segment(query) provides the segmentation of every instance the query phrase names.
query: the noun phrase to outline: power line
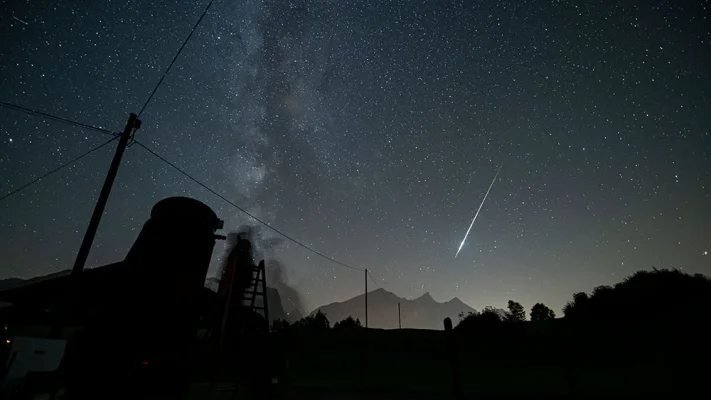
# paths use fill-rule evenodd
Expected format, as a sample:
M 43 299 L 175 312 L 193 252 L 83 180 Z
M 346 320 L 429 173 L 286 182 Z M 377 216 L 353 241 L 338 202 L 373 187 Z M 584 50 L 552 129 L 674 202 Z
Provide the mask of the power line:
M 144 104 L 138 115 L 139 118 L 152 99 L 161 84 L 170 71 L 175 62 L 190 39 L 194 32 L 201 22 L 212 5 L 215 0 L 210 0 L 200 17 L 193 27 L 183 43 L 163 74 L 157 84 Z
M 118 138 L 115 137 L 111 139 L 98 146 L 93 148 L 88 151 L 48 172 L 21 186 L 8 193 L 1 198 L 0 197 L 0 201 L 2 201 L 17 193 L 39 181 L 72 164 L 87 156 L 95 151 L 99 150 Z
M 138 141 L 135 141 L 135 144 L 141 147 L 183 175 L 187 178 L 234 207 L 251 218 L 294 243 L 323 258 L 341 266 L 357 271 L 363 272 L 365 269 L 351 266 L 326 255 L 314 249 L 291 237 L 280 230 L 272 226 L 266 222 L 258 218 L 243 208 L 239 206 L 222 195 L 196 179 L 180 168 L 144 145 Z
M 377 282 L 373 277 L 371 273 L 370 274 L 370 270 L 367 270 L 367 273 L 368 275 L 376 286 L 376 287 L 380 288 L 380 287 Z
M 39 116 L 47 119 L 56 121 L 75 126 L 82 128 L 96 131 L 105 134 L 115 136 L 116 134 L 110 130 L 79 122 L 32 109 L 14 104 L 2 101 L 0 101 L 0 106 L 9 109 L 16 111 L 23 112 L 30 115 Z

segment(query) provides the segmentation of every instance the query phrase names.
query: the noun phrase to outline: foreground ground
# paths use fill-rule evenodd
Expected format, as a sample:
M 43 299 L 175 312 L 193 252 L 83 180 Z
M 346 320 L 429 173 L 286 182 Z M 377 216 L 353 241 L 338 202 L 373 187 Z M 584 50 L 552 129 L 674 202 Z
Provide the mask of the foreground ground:
M 557 324 L 544 327 L 528 325 L 496 332 L 446 334 L 442 331 L 412 330 L 365 330 L 343 331 L 332 330 L 275 336 L 269 341 L 271 348 L 263 354 L 273 361 L 283 357 L 285 367 L 273 392 L 282 398 L 293 399 L 430 399 L 455 397 L 457 377 L 460 383 L 459 392 L 462 398 L 498 396 L 510 397 L 543 396 L 549 397 L 617 395 L 699 394 L 704 391 L 703 354 L 681 354 L 673 349 L 674 338 L 663 346 L 627 330 L 613 336 L 608 332 L 598 332 L 587 327 L 583 334 Z M 222 389 L 215 390 L 212 399 L 227 398 L 235 394 L 236 383 L 223 381 Z M 200 383 L 193 385 L 192 398 L 204 398 L 206 386 Z

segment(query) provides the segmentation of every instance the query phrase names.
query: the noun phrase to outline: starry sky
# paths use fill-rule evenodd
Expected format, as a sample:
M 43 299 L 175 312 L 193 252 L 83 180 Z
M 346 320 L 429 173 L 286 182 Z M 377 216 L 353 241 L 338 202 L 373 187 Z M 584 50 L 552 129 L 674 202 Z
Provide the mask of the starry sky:
M 379 286 L 409 299 L 429 292 L 438 302 L 458 297 L 477 309 L 515 299 L 528 308 L 540 300 L 558 311 L 574 292 L 616 282 L 636 270 L 667 266 L 711 275 L 711 98 L 711 45 L 709 1 L 466 1 L 216 0 L 143 114 L 137 139 L 247 210 L 308 245 L 349 265 L 370 269 Z M 34 2 L 10 0 L 0 4 L 0 100 L 120 132 L 130 112 L 138 112 L 202 12 L 205 1 L 116 1 Z M 114 150 L 114 143 L 0 203 L 0 278 L 36 276 L 71 268 Z M 251 222 L 237 210 L 169 168 L 137 145 L 127 150 L 88 262 L 91 267 L 122 260 L 156 201 L 174 195 L 194 197 L 210 205 L 225 222 L 225 232 Z M 0 108 L 0 193 L 6 193 L 107 140 L 106 135 Z M 331 263 L 285 240 L 264 252 L 285 264 L 289 283 L 302 293 L 307 308 L 356 296 L 363 291 L 363 274 Z M 504 165 L 460 254 L 453 257 L 499 165 Z M 210 272 L 216 273 L 224 245 L 218 242 Z

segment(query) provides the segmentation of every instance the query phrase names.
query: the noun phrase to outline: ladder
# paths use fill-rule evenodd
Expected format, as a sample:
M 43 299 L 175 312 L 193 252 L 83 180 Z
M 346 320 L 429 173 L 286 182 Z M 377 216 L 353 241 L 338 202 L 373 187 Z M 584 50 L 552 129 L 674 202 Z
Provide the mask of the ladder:
M 247 307 L 263 316 L 266 324 L 266 329 L 268 332 L 270 328 L 269 324 L 268 307 L 266 280 L 266 273 L 264 260 L 261 260 L 257 266 L 251 266 L 252 270 L 252 277 L 250 285 L 244 293 L 242 300 L 242 304 Z M 257 300 L 261 297 L 260 301 Z

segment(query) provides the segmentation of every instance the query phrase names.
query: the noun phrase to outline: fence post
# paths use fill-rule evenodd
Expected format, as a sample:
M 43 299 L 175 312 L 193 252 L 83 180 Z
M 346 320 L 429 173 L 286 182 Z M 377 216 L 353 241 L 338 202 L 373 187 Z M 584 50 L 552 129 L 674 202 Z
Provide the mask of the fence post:
M 452 377 L 452 391 L 454 399 L 462 399 L 461 390 L 460 369 L 459 360 L 457 356 L 458 350 L 456 340 L 456 335 L 453 330 L 453 326 L 451 318 L 447 317 L 444 321 L 446 348 L 450 358 Z

